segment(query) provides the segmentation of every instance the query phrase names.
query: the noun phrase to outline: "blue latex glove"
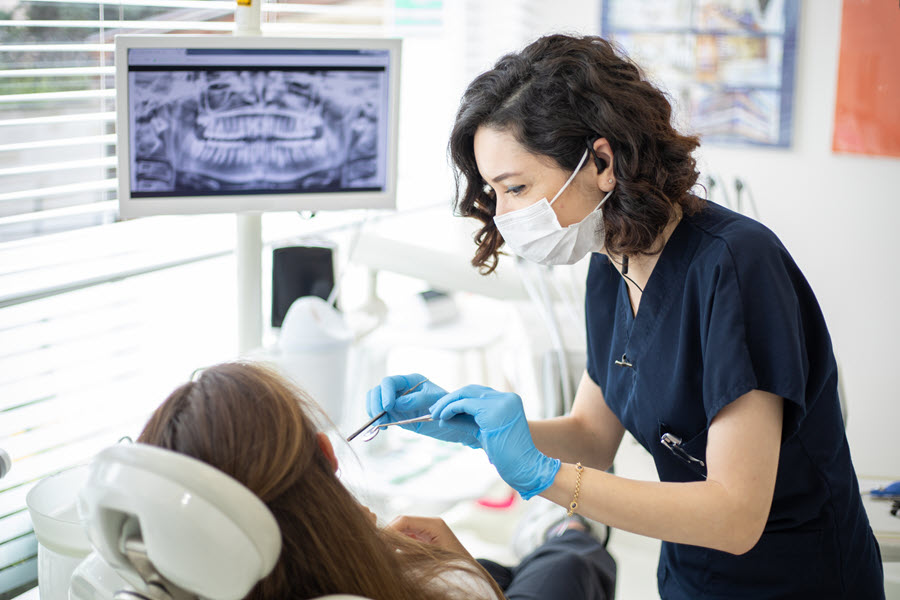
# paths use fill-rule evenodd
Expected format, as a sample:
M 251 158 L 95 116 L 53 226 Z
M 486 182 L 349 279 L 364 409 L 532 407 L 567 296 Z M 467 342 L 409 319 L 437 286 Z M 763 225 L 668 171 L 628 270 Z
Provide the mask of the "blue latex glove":
M 560 460 L 547 457 L 536 448 L 533 442 L 525 415 L 521 399 L 517 394 L 501 392 L 485 386 L 469 385 L 445 396 L 430 408 L 431 415 L 445 424 L 449 424 L 461 414 L 467 414 L 473 416 L 479 428 L 478 437 L 482 447 L 504 481 L 516 490 L 526 500 L 543 491 L 552 484 L 560 467 Z
M 429 381 L 420 374 L 405 375 L 385 377 L 378 386 L 371 389 L 367 394 L 367 412 L 371 418 L 384 411 L 388 414 L 377 422 L 382 423 L 404 420 L 427 415 L 432 404 L 447 394 L 446 390 Z M 475 448 L 481 447 L 477 437 L 478 427 L 472 417 L 464 416 L 449 422 L 424 422 L 404 425 L 400 427 L 437 439 L 459 443 Z M 406 391 L 414 387 L 414 390 L 404 395 Z

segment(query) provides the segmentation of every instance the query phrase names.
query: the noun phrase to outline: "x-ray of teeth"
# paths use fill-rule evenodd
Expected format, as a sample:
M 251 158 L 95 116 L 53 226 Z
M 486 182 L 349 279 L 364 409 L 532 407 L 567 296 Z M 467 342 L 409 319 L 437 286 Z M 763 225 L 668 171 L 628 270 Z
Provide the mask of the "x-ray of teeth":
M 278 190 L 308 192 L 382 188 L 385 184 L 378 168 L 383 123 L 378 122 L 385 111 L 387 77 L 383 71 L 351 70 L 251 70 L 221 69 L 201 70 L 131 71 L 131 122 L 133 130 L 132 165 L 132 193 L 136 195 L 170 194 L 251 193 Z

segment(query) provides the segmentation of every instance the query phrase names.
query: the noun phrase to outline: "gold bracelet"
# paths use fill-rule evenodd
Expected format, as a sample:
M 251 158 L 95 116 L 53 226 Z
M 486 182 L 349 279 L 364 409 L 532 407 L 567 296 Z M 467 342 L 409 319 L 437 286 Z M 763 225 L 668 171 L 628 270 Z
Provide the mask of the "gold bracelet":
M 584 468 L 579 461 L 575 466 L 576 472 L 575 489 L 572 502 L 570 502 L 567 516 L 571 517 L 578 508 L 578 500 L 581 484 L 581 480 Z

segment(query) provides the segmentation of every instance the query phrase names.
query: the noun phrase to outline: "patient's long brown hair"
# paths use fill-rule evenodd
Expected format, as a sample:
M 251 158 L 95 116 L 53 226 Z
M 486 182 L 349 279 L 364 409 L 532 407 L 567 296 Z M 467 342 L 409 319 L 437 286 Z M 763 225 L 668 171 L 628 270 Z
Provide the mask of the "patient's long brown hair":
M 310 399 L 268 368 L 252 363 L 227 363 L 204 369 L 198 379 L 178 387 L 152 415 L 138 441 L 180 452 L 208 463 L 241 482 L 261 498 L 275 516 L 282 533 L 283 549 L 274 570 L 254 587 L 247 598 L 255 600 L 302 599 L 337 593 L 356 594 L 377 600 L 451 598 L 454 591 L 429 587 L 428 581 L 443 572 L 451 561 L 485 580 L 502 597 L 495 583 L 474 560 L 412 539 L 391 530 L 379 530 L 334 473 L 333 466 L 318 444 L 312 415 L 321 412 Z

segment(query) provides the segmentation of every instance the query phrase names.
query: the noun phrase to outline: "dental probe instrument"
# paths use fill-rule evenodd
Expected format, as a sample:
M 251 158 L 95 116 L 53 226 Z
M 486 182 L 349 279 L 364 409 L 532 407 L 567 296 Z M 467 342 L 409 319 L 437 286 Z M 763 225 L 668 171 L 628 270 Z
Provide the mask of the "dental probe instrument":
M 384 428 L 391 426 L 409 424 L 421 422 L 434 421 L 435 419 L 429 415 L 403 420 L 393 422 L 378 424 L 372 427 L 377 429 Z
M 385 410 L 378 414 L 349 436 L 346 438 L 346 442 L 350 442 L 364 431 L 371 427 L 374 423 L 386 415 L 387 411 Z M 397 398 L 407 395 L 429 380 L 426 378 L 398 395 Z
M 430 421 L 434 421 L 435 419 L 428 415 L 405 420 L 374 425 L 365 431 L 363 435 L 363 441 L 368 442 L 374 439 L 378 434 L 381 431 L 385 428 L 394 425 L 402 425 Z

